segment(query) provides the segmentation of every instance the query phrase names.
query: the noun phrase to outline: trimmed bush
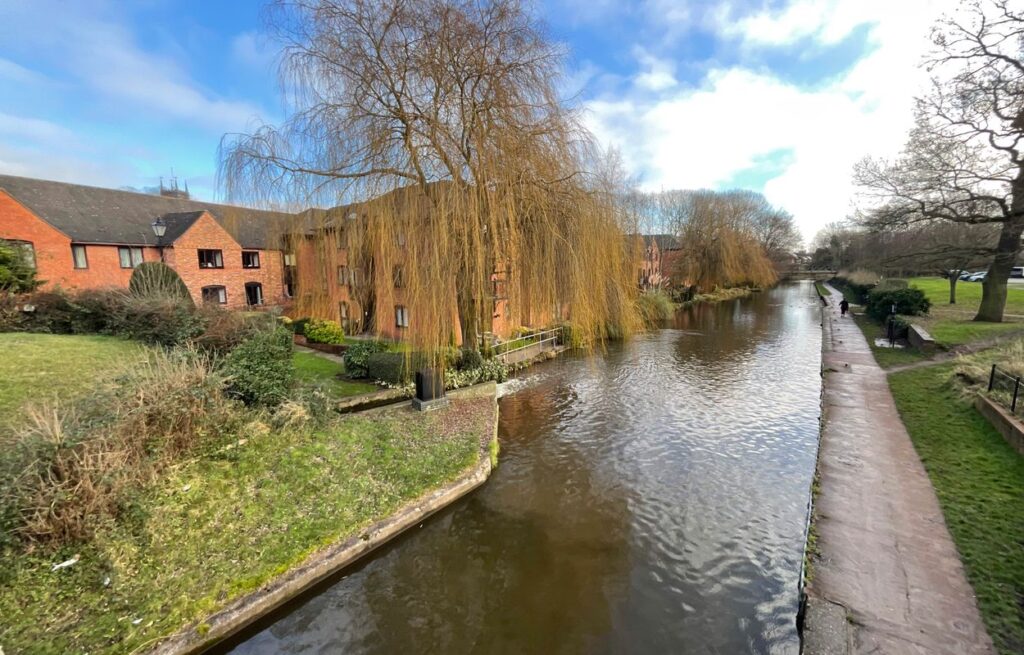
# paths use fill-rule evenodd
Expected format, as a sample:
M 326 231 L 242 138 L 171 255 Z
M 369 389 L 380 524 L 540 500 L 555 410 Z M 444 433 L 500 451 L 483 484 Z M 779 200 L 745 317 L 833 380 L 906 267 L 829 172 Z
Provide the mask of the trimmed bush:
M 14 293 L 24 293 L 32 291 L 41 283 L 36 277 L 36 270 L 27 259 L 20 247 L 0 238 L 0 291 Z
M 239 344 L 225 357 L 222 368 L 228 379 L 227 392 L 232 396 L 250 405 L 273 407 L 278 405 L 286 399 L 291 388 L 293 379 L 292 346 L 292 334 L 281 326 L 270 329 L 255 331 Z
M 193 304 L 187 303 L 177 298 L 162 296 L 130 296 L 125 305 L 125 312 L 119 324 L 111 327 L 112 332 L 151 344 L 170 347 L 184 343 L 202 334 L 206 328 L 202 315 L 197 312 Z
M 129 292 L 135 296 L 146 297 L 159 296 L 177 299 L 183 303 L 195 305 L 188 289 L 178 273 L 174 269 L 162 262 L 145 262 L 140 264 L 133 270 L 129 283 Z
M 369 376 L 368 365 L 368 359 L 372 354 L 383 352 L 387 349 L 387 345 L 379 341 L 360 341 L 349 346 L 344 355 L 345 373 L 352 378 L 365 378 Z
M 259 321 L 254 321 L 251 316 L 241 312 L 226 310 L 212 304 L 206 304 L 196 310 L 202 322 L 203 332 L 191 339 L 191 344 L 214 359 L 225 356 L 256 331 L 272 329 L 277 324 L 261 325 Z
M 342 327 L 336 321 L 328 320 L 312 319 L 307 322 L 304 327 L 304 334 L 308 340 L 312 342 L 333 345 L 339 345 L 344 343 L 344 332 Z
M 480 352 L 476 350 L 467 348 L 461 350 L 456 364 L 456 368 L 461 371 L 478 369 L 483 365 L 484 359 Z
M 896 314 L 911 316 L 928 313 L 931 304 L 924 292 L 917 288 L 905 288 L 888 290 L 878 289 L 869 293 L 866 305 L 866 314 L 877 320 L 882 321 L 890 314 L 892 306 L 896 306 Z

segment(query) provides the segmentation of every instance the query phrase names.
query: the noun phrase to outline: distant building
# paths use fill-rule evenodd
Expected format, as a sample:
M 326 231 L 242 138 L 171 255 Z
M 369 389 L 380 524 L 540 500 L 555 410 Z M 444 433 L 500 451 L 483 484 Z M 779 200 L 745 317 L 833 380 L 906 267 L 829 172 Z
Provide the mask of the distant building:
M 269 245 L 275 226 L 286 217 L 282 214 L 191 200 L 183 190 L 169 195 L 154 195 L 12 176 L 0 175 L 0 238 L 17 243 L 33 263 L 45 288 L 86 289 L 112 286 L 127 287 L 133 268 L 145 261 L 164 261 L 179 273 L 196 302 L 211 302 L 234 308 L 288 303 L 289 299 L 283 281 L 283 254 Z M 160 218 L 167 227 L 164 236 L 158 240 L 151 225 Z
M 656 234 L 652 235 L 632 235 L 636 238 L 642 239 L 641 247 L 644 252 L 639 267 L 638 284 L 643 290 L 668 288 L 673 285 L 672 275 L 678 262 L 679 245 L 675 236 L 668 234 Z

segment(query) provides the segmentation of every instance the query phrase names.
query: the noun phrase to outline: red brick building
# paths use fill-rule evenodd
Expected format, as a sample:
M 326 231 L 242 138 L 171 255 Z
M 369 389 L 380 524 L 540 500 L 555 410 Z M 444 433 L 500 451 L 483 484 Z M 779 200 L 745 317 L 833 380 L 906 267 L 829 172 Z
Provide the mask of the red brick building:
M 34 264 L 46 288 L 80 289 L 110 286 L 127 287 L 133 268 L 143 261 L 164 261 L 179 273 L 196 301 L 216 302 L 233 308 L 281 304 L 290 300 L 284 285 L 284 255 L 270 245 L 286 215 L 275 213 L 190 200 L 19 177 L 0 175 L 0 238 L 17 244 Z M 160 240 L 154 234 L 153 223 L 159 219 L 167 228 Z

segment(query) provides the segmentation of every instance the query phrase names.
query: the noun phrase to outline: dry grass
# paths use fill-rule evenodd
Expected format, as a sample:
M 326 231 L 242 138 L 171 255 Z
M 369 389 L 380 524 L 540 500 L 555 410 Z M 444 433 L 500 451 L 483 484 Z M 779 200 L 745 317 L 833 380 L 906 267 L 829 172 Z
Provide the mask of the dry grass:
M 4 440 L 5 456 L 0 463 L 0 515 L 6 534 L 14 534 L 27 544 L 61 543 L 88 538 L 105 519 L 118 515 L 127 489 L 141 487 L 161 470 L 184 455 L 224 441 L 224 435 L 232 433 L 239 419 L 236 407 L 221 394 L 223 380 L 210 369 L 208 360 L 194 351 L 173 352 L 153 351 L 145 361 L 122 372 L 113 389 L 100 389 L 72 408 L 53 399 L 31 404 L 25 409 L 29 419 Z

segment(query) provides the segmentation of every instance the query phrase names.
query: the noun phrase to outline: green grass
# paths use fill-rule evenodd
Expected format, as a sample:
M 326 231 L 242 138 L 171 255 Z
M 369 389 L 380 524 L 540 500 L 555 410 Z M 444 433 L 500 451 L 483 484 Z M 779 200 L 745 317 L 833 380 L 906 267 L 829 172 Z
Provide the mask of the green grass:
M 58 397 L 62 400 L 70 400 L 91 390 L 95 385 L 108 379 L 119 370 L 145 356 L 146 348 L 134 342 L 108 336 L 59 335 L 19 333 L 0 333 L 0 403 L 0 425 L 11 422 L 16 411 L 29 401 Z
M 989 632 L 1001 653 L 1024 653 L 1024 490 L 1024 459 L 1013 450 L 984 418 L 951 387 L 950 380 L 953 363 L 892 374 L 889 382 L 898 409 L 935 488 L 948 526 L 959 551 Z
M 201 632 L 205 617 L 234 598 L 254 590 L 324 546 L 360 533 L 366 526 L 394 512 L 405 503 L 454 478 L 478 460 L 481 443 L 493 435 L 495 412 L 493 397 L 479 396 L 454 400 L 450 408 L 422 414 L 406 407 L 336 418 L 325 428 L 274 433 L 253 428 L 247 444 L 215 457 L 196 460 L 171 470 L 158 484 L 137 495 L 119 522 L 98 526 L 98 535 L 88 543 L 67 546 L 58 552 L 0 553 L 0 642 L 8 653 L 128 653 L 192 623 Z M 54 572 L 50 566 L 77 553 L 82 558 L 73 567 Z
M 928 316 L 914 317 L 913 322 L 921 324 L 939 344 L 948 347 L 970 343 L 1011 333 L 1024 333 L 1024 286 L 1010 285 L 1008 289 L 1004 323 L 982 323 L 972 321 L 981 302 L 982 288 L 981 283 L 961 281 L 957 283 L 957 304 L 949 305 L 949 282 L 941 278 L 918 277 L 909 279 L 910 285 L 922 289 L 933 304 Z
M 296 380 L 301 384 L 312 385 L 321 385 L 332 394 L 340 397 L 357 395 L 375 391 L 379 388 L 371 383 L 357 382 L 340 379 L 336 376 L 344 371 L 343 366 L 323 357 L 305 352 L 294 352 L 293 358 Z
M 831 295 L 831 291 L 821 282 L 815 282 L 815 286 L 820 296 L 826 297 Z

